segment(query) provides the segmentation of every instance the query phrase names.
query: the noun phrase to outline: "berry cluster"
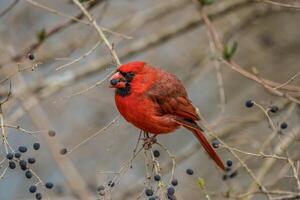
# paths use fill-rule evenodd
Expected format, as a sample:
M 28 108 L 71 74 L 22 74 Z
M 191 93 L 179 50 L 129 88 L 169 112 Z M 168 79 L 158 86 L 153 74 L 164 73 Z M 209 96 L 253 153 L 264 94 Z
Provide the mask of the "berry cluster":
M 28 154 L 28 148 L 22 145 L 18 147 L 18 151 L 16 152 L 10 152 L 6 154 L 6 158 L 8 162 L 8 168 L 15 171 L 18 164 L 20 168 L 24 173 L 24 174 L 27 179 L 32 179 L 34 176 L 38 181 L 36 184 L 32 185 L 28 189 L 30 193 L 35 194 L 35 199 L 40 200 L 44 197 L 43 196 L 41 192 L 38 192 L 38 186 L 42 185 L 41 186 L 47 189 L 52 189 L 54 186 L 52 182 L 48 182 L 44 183 L 43 182 L 30 167 L 36 164 L 36 159 L 33 157 L 25 154 Z M 34 151 L 38 151 L 41 147 L 40 143 L 37 142 L 33 143 L 32 148 Z M 53 132 L 55 131 L 51 131 L 51 135 L 49 130 L 49 136 L 54 136 Z
M 271 106 L 271 107 L 266 110 L 272 113 L 277 113 L 279 110 L 278 106 L 274 105 Z M 252 106 L 255 104 L 254 101 L 250 100 L 248 100 L 245 102 L 245 106 L 248 108 L 254 107 Z M 281 131 L 285 129 L 287 129 L 288 125 L 286 122 L 282 122 L 280 125 L 280 129 L 282 129 L 278 132 L 281 133 L 282 133 Z
M 176 199 L 175 194 L 175 186 L 179 185 L 178 184 L 178 180 L 175 178 L 174 177 L 171 181 L 170 185 L 167 187 L 166 188 L 166 194 L 165 194 L 167 199 L 171 200 L 175 200 Z M 149 196 L 148 200 L 157 200 L 161 198 L 155 194 L 153 189 L 151 188 L 146 188 L 145 190 L 145 194 L 148 198 Z M 156 174 L 153 176 L 153 180 L 157 182 L 159 182 L 163 179 L 162 178 L 160 174 Z M 153 156 L 156 158 L 160 157 L 160 151 L 158 150 L 153 150 Z M 191 170 L 190 168 L 189 170 Z

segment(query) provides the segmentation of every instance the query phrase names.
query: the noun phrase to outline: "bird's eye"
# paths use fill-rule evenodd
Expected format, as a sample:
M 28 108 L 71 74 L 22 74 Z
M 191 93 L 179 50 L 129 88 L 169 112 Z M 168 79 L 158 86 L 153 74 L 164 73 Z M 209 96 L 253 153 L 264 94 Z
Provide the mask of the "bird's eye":
M 127 81 L 131 81 L 133 78 L 135 74 L 133 72 L 129 72 L 124 75 L 126 76 L 124 76 Z
M 135 75 L 134 74 L 133 72 L 128 72 L 128 74 L 127 72 L 125 76 L 131 78 Z
M 133 78 L 135 74 L 133 73 L 135 72 L 126 72 L 118 71 L 126 80 L 126 81 L 130 82 Z

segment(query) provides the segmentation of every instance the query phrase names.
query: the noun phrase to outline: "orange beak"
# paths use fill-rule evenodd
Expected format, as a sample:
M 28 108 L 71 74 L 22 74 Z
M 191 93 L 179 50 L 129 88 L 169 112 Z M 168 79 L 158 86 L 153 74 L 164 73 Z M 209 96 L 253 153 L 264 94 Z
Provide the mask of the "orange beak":
M 110 84 L 111 89 L 112 88 L 125 88 L 126 86 L 126 81 L 124 77 L 118 72 L 117 71 L 114 75 L 113 74 L 109 80 Z

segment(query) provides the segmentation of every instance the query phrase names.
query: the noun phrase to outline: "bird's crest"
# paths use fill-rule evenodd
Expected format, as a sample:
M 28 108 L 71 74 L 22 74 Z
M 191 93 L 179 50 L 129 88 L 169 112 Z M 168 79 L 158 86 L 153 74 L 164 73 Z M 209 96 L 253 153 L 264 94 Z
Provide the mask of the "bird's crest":
M 124 64 L 122 64 L 118 69 L 119 72 L 124 73 L 132 72 L 137 73 L 141 71 L 142 71 L 142 70 L 146 64 L 145 62 L 139 61 L 133 61 L 135 62 L 131 62 Z

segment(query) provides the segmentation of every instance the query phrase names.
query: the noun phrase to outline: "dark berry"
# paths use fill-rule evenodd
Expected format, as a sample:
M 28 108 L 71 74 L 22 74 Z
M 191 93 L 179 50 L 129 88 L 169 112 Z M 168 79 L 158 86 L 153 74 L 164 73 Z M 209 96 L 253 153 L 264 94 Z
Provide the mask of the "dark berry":
M 21 156 L 21 154 L 20 153 L 16 153 L 14 154 L 15 158 L 20 158 Z
M 157 174 L 157 175 L 154 176 L 154 180 L 156 181 L 160 181 L 161 180 L 161 176 Z
M 36 162 L 35 158 L 30 157 L 29 159 L 28 157 L 28 163 L 30 164 L 34 164 Z
M 111 85 L 113 86 L 118 84 L 119 82 L 119 80 L 117 79 L 111 79 L 110 82 Z
M 214 148 L 218 148 L 219 146 L 219 141 L 215 139 L 212 141 L 212 145 Z
M 30 186 L 29 191 L 31 193 L 35 193 L 37 191 L 37 187 L 35 185 L 31 185 L 33 186 Z
M 102 185 L 97 188 L 98 191 L 105 190 L 105 186 Z
M 49 130 L 48 133 L 48 134 L 50 137 L 54 137 L 56 134 L 57 133 L 53 130 Z
M 173 186 L 177 186 L 178 184 L 178 180 L 177 179 L 173 179 L 171 182 L 171 183 Z
M 286 122 L 282 122 L 284 123 L 281 123 L 280 127 L 282 128 L 280 129 L 285 129 L 289 126 L 288 125 Z
M 48 182 L 45 184 L 45 187 L 48 189 L 52 189 L 54 185 L 52 184 L 54 183 Z
M 158 198 L 154 197 L 151 197 L 147 200 L 156 200 Z
M 25 153 L 27 151 L 27 147 L 23 146 L 19 146 L 18 150 L 22 153 Z
M 230 167 L 234 164 L 233 163 L 232 160 L 227 160 L 226 163 L 227 166 Z
M 146 197 L 147 196 L 152 196 L 154 194 L 152 189 L 149 189 L 149 188 L 145 190 Z
M 156 157 L 156 158 L 160 156 L 160 152 L 158 150 L 154 150 L 153 153 L 154 157 Z
M 34 143 L 33 146 L 34 151 L 35 150 L 39 150 L 40 146 L 40 143 Z
M 169 196 L 173 196 L 175 193 L 175 188 L 173 187 L 169 187 L 167 190 L 168 197 Z
M 67 154 L 67 152 L 68 152 L 66 148 L 64 148 L 60 150 L 60 154 L 63 155 Z
M 9 161 L 9 168 L 11 169 L 15 169 L 16 167 L 16 166 L 15 162 L 11 161 Z
M 32 175 L 31 171 L 26 171 L 25 174 L 26 178 L 30 179 L 31 177 L 32 179 Z
M 34 54 L 30 53 L 28 53 L 27 57 L 29 58 L 27 59 L 34 60 L 35 58 Z
M 249 108 L 253 107 L 254 103 L 252 100 L 248 100 L 245 102 L 245 106 Z
M 41 193 L 37 193 L 35 197 L 36 197 L 37 200 L 41 200 L 42 198 L 42 194 Z
M 186 173 L 189 175 L 193 175 L 194 171 L 193 170 L 189 168 L 189 169 L 186 170 Z
M 13 154 L 12 153 L 8 153 L 6 156 L 6 157 L 8 160 L 12 160 L 13 158 Z
M 273 113 L 275 113 L 280 109 L 276 106 L 271 106 L 270 111 Z
M 109 181 L 108 186 L 113 187 L 114 187 L 115 183 L 113 181 Z
M 27 166 L 27 162 L 24 160 L 20 160 L 19 163 L 20 166 Z
M 22 170 L 26 170 L 27 168 L 27 162 L 24 160 L 20 160 L 19 162 L 19 166 L 20 166 Z

